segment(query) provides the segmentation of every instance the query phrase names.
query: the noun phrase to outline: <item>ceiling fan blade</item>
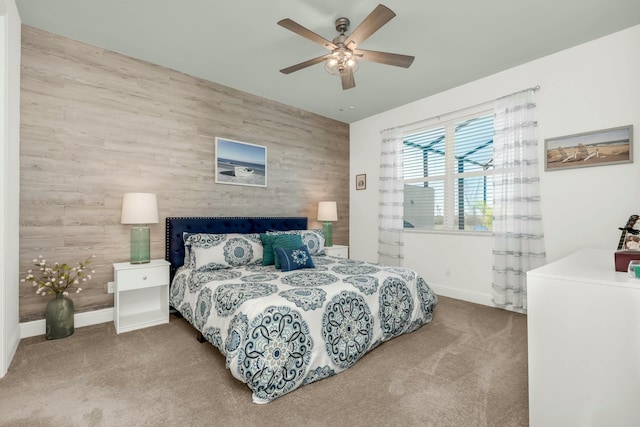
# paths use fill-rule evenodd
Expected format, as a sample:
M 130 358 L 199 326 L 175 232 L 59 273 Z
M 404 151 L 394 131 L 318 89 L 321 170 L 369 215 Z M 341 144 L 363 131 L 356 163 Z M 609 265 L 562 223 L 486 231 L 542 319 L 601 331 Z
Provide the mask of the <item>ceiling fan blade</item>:
M 351 88 L 355 87 L 355 82 L 353 73 L 352 69 L 348 68 L 340 72 L 341 82 L 342 80 L 342 86 L 343 90 L 351 89 Z
M 348 49 L 354 49 L 363 42 L 391 19 L 397 15 L 384 5 L 379 4 L 365 19 L 347 38 L 344 44 Z
M 375 51 L 363 50 L 359 49 L 354 51 L 354 55 L 359 59 L 367 61 L 407 68 L 414 62 L 414 56 L 405 55 L 390 53 Z
M 289 74 L 324 61 L 330 57 L 331 57 L 331 54 L 327 54 L 322 56 L 308 60 L 298 64 L 279 70 L 284 74 Z
M 313 32 L 292 20 L 287 18 L 280 21 L 277 24 L 315 43 L 319 44 L 325 48 L 329 50 L 337 49 L 338 48 L 335 44 L 328 40 Z

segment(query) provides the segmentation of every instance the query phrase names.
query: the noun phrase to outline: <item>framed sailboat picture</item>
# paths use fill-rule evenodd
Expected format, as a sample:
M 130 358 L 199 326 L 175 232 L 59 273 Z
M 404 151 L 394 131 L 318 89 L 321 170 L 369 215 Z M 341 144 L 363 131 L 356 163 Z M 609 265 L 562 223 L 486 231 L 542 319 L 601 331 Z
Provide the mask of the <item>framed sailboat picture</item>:
M 215 142 L 215 183 L 262 187 L 267 187 L 267 147 L 254 144 L 216 137 Z

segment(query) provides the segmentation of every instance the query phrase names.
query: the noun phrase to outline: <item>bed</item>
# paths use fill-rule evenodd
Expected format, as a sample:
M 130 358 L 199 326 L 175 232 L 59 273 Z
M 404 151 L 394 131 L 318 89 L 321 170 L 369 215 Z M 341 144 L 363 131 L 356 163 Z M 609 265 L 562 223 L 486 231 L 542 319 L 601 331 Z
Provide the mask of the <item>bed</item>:
M 166 258 L 171 264 L 170 304 L 209 342 L 219 349 L 226 359 L 226 366 L 235 377 L 249 386 L 254 403 L 267 403 L 304 385 L 335 375 L 354 365 L 362 356 L 382 343 L 402 334 L 412 332 L 431 321 L 437 301 L 435 293 L 415 271 L 406 268 L 386 266 L 324 255 L 324 238 L 321 230 L 308 230 L 305 217 L 235 217 L 227 218 L 171 217 L 166 219 Z

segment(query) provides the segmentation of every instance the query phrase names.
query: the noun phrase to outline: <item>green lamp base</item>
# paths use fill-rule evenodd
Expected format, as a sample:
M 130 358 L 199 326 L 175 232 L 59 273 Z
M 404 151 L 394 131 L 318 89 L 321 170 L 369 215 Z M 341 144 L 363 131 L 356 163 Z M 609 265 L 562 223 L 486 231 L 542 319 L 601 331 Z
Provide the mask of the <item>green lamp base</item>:
M 324 245 L 326 247 L 332 247 L 333 245 L 332 227 L 332 223 L 328 221 L 327 221 L 323 223 L 323 232 L 325 240 Z
M 150 262 L 150 228 L 145 224 L 134 224 L 131 229 L 131 243 L 130 264 L 141 264 Z

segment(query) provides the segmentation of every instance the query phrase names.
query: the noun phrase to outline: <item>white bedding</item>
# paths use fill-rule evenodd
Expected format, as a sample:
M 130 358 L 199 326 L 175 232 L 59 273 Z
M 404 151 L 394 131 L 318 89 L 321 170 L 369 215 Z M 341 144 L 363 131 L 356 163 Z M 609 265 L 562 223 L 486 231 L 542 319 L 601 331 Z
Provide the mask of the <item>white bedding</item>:
M 253 389 L 253 402 L 266 403 L 304 385 L 344 371 L 379 344 L 396 336 L 413 331 L 431 321 L 437 297 L 423 279 L 410 269 L 384 266 L 329 256 L 312 256 L 315 268 L 283 272 L 271 266 L 253 265 L 206 271 L 182 267 L 177 271 L 171 287 L 171 305 L 226 356 L 226 365 L 233 375 Z

